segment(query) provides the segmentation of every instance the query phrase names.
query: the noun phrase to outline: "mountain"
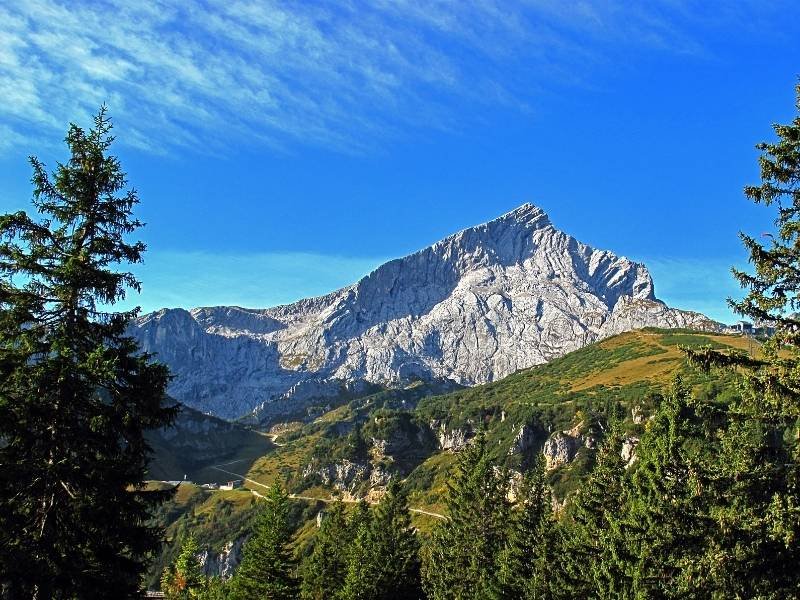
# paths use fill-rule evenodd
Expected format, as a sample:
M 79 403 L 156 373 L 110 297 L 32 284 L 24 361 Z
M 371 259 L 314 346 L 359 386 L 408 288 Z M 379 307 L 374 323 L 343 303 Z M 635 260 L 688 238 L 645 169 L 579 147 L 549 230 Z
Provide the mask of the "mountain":
M 591 466 L 593 453 L 603 437 L 609 417 L 613 414 L 632 441 L 642 436 L 647 421 L 677 374 L 700 400 L 722 400 L 737 390 L 730 373 L 706 373 L 689 365 L 680 347 L 703 347 L 759 354 L 759 345 L 745 336 L 646 328 L 613 336 L 541 365 L 525 369 L 494 382 L 447 392 L 411 394 L 411 390 L 394 390 L 365 396 L 338 407 L 309 423 L 300 424 L 275 439 L 279 446 L 254 463 L 250 471 L 237 471 L 259 485 L 283 477 L 289 490 L 301 496 L 323 498 L 337 490 L 351 499 L 378 496 L 392 477 L 405 480 L 416 507 L 441 513 L 450 467 L 458 453 L 479 430 L 483 430 L 497 463 L 518 471 L 540 453 L 547 459 L 548 480 L 557 499 L 563 500 Z M 354 444 L 355 432 L 363 442 Z
M 221 483 L 231 480 L 231 475 L 219 467 L 233 465 L 238 469 L 248 470 L 254 461 L 275 448 L 268 437 L 234 423 L 197 411 L 185 406 L 181 406 L 173 426 L 149 432 L 147 438 L 153 452 L 148 468 L 148 478 L 158 480 L 180 480 L 197 481 L 203 483 Z
M 528 203 L 492 221 L 461 231 L 421 251 L 384 264 L 356 283 L 327 295 L 267 309 L 228 307 L 163 310 L 139 317 L 131 329 L 144 350 L 155 353 L 171 368 L 174 377 L 168 392 L 186 405 L 229 419 L 253 413 L 263 420 L 277 419 L 321 399 L 362 393 L 372 384 L 398 386 L 414 380 L 451 381 L 465 386 L 490 382 L 521 369 L 546 362 L 595 341 L 626 330 L 648 326 L 718 330 L 721 326 L 701 314 L 669 308 L 655 298 L 653 281 L 645 266 L 606 251 L 593 249 L 554 227 L 542 209 Z
M 710 404 L 727 401 L 737 390 L 731 373 L 706 373 L 689 365 L 680 347 L 708 347 L 746 352 L 759 357 L 759 345 L 745 336 L 709 334 L 650 328 L 613 336 L 533 368 L 522 370 L 499 381 L 457 390 L 426 389 L 424 384 L 367 395 L 332 409 L 311 422 L 281 427 L 275 436 L 275 445 L 260 458 L 222 466 L 232 477 L 247 478 L 240 490 L 210 492 L 190 485 L 181 485 L 175 497 L 162 508 L 160 520 L 173 543 L 165 545 L 151 572 L 150 581 L 157 586 L 161 571 L 177 554 L 185 537 L 191 533 L 206 550 L 204 564 L 213 574 L 224 574 L 237 554 L 257 507 L 250 490 L 260 493 L 274 481 L 281 481 L 295 497 L 294 513 L 301 525 L 293 543 L 302 549 L 316 530 L 319 514 L 333 495 L 348 501 L 364 498 L 374 501 L 380 497 L 390 479 L 404 480 L 416 529 L 427 533 L 446 511 L 445 499 L 459 451 L 482 428 L 496 464 L 508 467 L 512 481 L 518 481 L 520 470 L 539 454 L 545 457 L 548 483 L 559 506 L 575 491 L 592 467 L 611 413 L 619 420 L 625 436 L 623 451 L 626 460 L 635 461 L 636 446 L 674 376 L 679 374 L 698 400 Z M 213 473 L 212 462 L 196 476 Z M 223 462 L 216 456 L 208 461 Z

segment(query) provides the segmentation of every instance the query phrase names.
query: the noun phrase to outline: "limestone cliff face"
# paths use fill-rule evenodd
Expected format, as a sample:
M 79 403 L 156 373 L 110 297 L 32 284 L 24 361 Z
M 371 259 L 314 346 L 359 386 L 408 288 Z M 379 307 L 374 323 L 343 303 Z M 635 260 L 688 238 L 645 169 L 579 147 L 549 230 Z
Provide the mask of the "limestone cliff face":
M 371 383 L 394 385 L 410 379 L 449 379 L 467 386 L 499 379 L 517 370 L 548 361 L 608 335 L 643 326 L 717 328 L 717 324 L 698 314 L 671 309 L 655 299 L 652 279 L 644 266 L 607 251 L 593 249 L 555 228 L 540 208 L 527 204 L 493 221 L 459 232 L 415 254 L 386 263 L 355 284 L 324 296 L 264 310 L 227 307 L 163 310 L 141 317 L 132 329 L 145 351 L 153 352 L 170 367 L 175 377 L 168 392 L 185 404 L 224 417 L 237 417 L 253 412 L 276 418 L 295 407 Z

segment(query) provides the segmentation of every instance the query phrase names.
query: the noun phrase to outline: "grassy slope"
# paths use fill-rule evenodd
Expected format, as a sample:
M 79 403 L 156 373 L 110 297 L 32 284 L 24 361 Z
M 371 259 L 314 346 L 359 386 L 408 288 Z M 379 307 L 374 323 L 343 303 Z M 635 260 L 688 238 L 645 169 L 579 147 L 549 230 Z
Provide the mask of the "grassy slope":
M 521 424 L 528 424 L 538 433 L 537 444 L 543 444 L 549 432 L 568 429 L 580 420 L 588 423 L 594 416 L 606 414 L 610 407 L 621 406 L 628 416 L 633 406 L 652 407 L 677 372 L 700 393 L 707 386 L 724 385 L 719 376 L 709 377 L 688 366 L 677 346 L 711 346 L 749 351 L 752 344 L 741 337 L 650 329 L 625 333 L 594 344 L 552 362 L 513 374 L 500 381 L 440 395 L 425 395 L 436 391 L 424 388 L 383 392 L 342 405 L 276 440 L 278 446 L 265 451 L 251 463 L 249 458 L 226 468 L 266 485 L 278 480 L 289 481 L 293 492 L 315 497 L 327 497 L 330 492 L 317 484 L 304 486 L 298 473 L 313 455 L 322 453 L 336 458 L 347 454 L 343 443 L 354 422 L 368 423 L 377 409 L 408 412 L 422 424 L 434 419 L 445 420 L 450 428 L 486 424 L 490 441 L 498 457 L 514 466 L 519 457 L 508 457 L 508 450 Z M 199 539 L 217 549 L 248 526 L 255 498 L 246 490 L 223 493 L 197 490 L 165 510 L 170 513 L 168 537 L 179 540 L 186 530 L 196 531 Z M 407 475 L 413 507 L 443 513 L 446 481 L 456 456 L 448 451 L 437 451 L 418 463 Z M 560 496 L 570 492 L 592 461 L 582 450 L 575 462 L 551 472 L 550 479 Z M 323 504 L 298 500 L 296 508 L 298 524 L 313 517 Z M 423 529 L 429 529 L 435 520 L 418 514 L 414 522 Z M 307 523 L 300 528 L 299 538 L 306 539 L 314 529 Z M 167 551 L 160 564 L 174 555 L 174 547 Z M 245 487 L 263 491 L 258 485 L 245 483 Z M 252 453 L 245 445 L 239 452 Z
M 569 429 L 581 422 L 588 428 L 594 419 L 608 416 L 609 411 L 621 411 L 629 420 L 631 408 L 638 405 L 648 412 L 668 388 L 677 373 L 699 393 L 710 386 L 725 385 L 720 375 L 706 376 L 688 365 L 678 346 L 700 347 L 705 345 L 748 351 L 752 344 L 742 337 L 666 330 L 648 329 L 624 333 L 588 346 L 549 363 L 513 374 L 500 381 L 467 389 L 444 396 L 434 396 L 421 401 L 416 411 L 429 418 L 448 419 L 454 427 L 471 422 L 474 428 L 481 420 L 487 424 L 490 445 L 496 449 L 497 457 L 516 467 L 515 458 L 507 458 L 509 448 L 521 424 L 528 424 L 537 434 L 537 444 L 540 448 L 550 432 Z M 431 483 L 415 486 L 414 500 L 421 505 L 440 506 L 446 471 L 441 468 L 452 463 L 437 455 L 419 467 L 410 477 L 412 481 L 418 478 Z M 583 472 L 592 465 L 590 459 L 582 449 L 575 463 L 550 473 L 551 483 L 560 497 L 574 488 Z M 628 419 L 628 428 L 635 429 Z
M 542 444 L 551 431 L 570 429 L 580 417 L 587 421 L 593 415 L 605 415 L 609 406 L 622 406 L 628 415 L 633 405 L 647 407 L 658 401 L 658 394 L 665 390 L 676 373 L 682 373 L 686 381 L 697 388 L 710 384 L 712 380 L 687 365 L 678 347 L 710 345 L 748 351 L 749 340 L 735 336 L 713 335 L 679 331 L 649 329 L 625 333 L 591 345 L 549 363 L 513 374 L 500 381 L 439 395 L 425 396 L 424 389 L 403 404 L 401 392 L 384 392 L 340 406 L 294 432 L 276 440 L 281 445 L 255 461 L 249 470 L 230 468 L 258 482 L 269 484 L 277 480 L 289 481 L 293 491 L 300 493 L 304 491 L 302 480 L 296 475 L 315 453 L 337 458 L 347 454 L 342 444 L 354 422 L 367 422 L 376 409 L 388 406 L 392 410 L 408 409 L 422 424 L 437 419 L 447 422 L 449 427 L 476 427 L 479 421 L 485 422 L 499 458 L 505 455 L 521 424 L 530 424 L 538 433 Z M 419 507 L 434 510 L 441 508 L 447 471 L 454 461 L 451 452 L 436 452 L 417 465 L 408 475 Z

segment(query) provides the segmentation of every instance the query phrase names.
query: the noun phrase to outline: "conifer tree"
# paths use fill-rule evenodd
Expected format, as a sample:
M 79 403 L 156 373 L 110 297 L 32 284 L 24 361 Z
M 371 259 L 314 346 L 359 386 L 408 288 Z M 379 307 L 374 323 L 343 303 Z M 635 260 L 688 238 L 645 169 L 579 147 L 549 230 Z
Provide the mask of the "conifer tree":
M 436 600 L 486 598 L 498 585 L 498 560 L 504 545 L 509 513 L 509 504 L 507 498 L 508 478 L 504 470 L 495 468 L 487 451 L 485 435 L 481 432 L 467 448 L 461 451 L 455 473 L 448 487 L 447 510 L 449 519 L 436 527 L 423 551 L 423 586 L 429 598 Z
M 301 593 L 303 598 L 309 600 L 322 600 L 335 597 L 343 587 L 348 563 L 350 548 L 361 522 L 355 524 L 354 528 L 349 527 L 344 506 L 340 501 L 331 505 L 324 514 L 318 531 L 314 539 L 312 552 L 303 563 Z
M 372 514 L 368 503 L 362 499 L 355 506 L 353 511 L 347 521 L 347 527 L 351 538 L 355 538 L 363 527 L 367 527 L 372 519 Z
M 709 538 L 705 554 L 694 563 L 696 572 L 711 574 L 705 584 L 720 598 L 778 598 L 797 597 L 800 592 L 796 570 L 789 566 L 797 563 L 800 558 L 797 541 L 798 517 L 796 506 L 800 506 L 796 485 L 797 467 L 791 448 L 786 448 L 775 430 L 754 419 L 742 418 L 736 402 L 727 412 L 725 425 L 718 433 L 719 453 L 712 470 L 711 485 L 715 500 L 711 508 L 711 516 L 716 524 L 715 532 Z
M 595 465 L 589 476 L 567 506 L 567 510 L 556 529 L 555 550 L 550 589 L 552 596 L 570 598 L 585 597 L 614 598 L 614 582 L 618 579 L 618 575 L 610 571 L 608 540 L 611 516 L 620 509 L 620 502 L 624 488 L 625 464 L 621 456 L 623 434 L 618 422 L 612 422 L 604 440 L 598 451 Z
M 766 244 L 744 233 L 740 234 L 753 268 L 752 274 L 735 268 L 733 273 L 747 293 L 742 301 L 728 300 L 734 311 L 763 325 L 774 325 L 775 333 L 762 347 L 759 356 L 707 349 L 686 351 L 691 360 L 706 370 L 716 367 L 734 369 L 742 380 L 741 396 L 731 406 L 727 414 L 728 425 L 721 440 L 723 453 L 717 468 L 718 484 L 729 500 L 716 509 L 716 517 L 724 534 L 716 551 L 719 560 L 709 559 L 709 564 L 719 571 L 717 580 L 731 597 L 797 597 L 800 593 L 800 571 L 794 567 L 800 559 L 800 447 L 798 441 L 800 410 L 800 296 L 800 87 L 795 88 L 797 116 L 789 123 L 773 125 L 778 140 L 758 144 L 761 181 L 758 185 L 744 187 L 746 196 L 756 203 L 777 208 L 776 231 Z
M 289 547 L 291 536 L 288 521 L 288 497 L 280 485 L 275 484 L 267 492 L 264 503 L 256 520 L 254 531 L 243 547 L 241 562 L 231 582 L 230 597 L 234 600 L 255 600 L 261 598 L 272 600 L 293 600 L 298 596 L 299 590 L 294 575 L 294 562 Z
M 517 506 L 511 513 L 506 544 L 501 555 L 497 589 L 493 591 L 493 596 L 499 599 L 508 598 L 516 598 L 520 600 L 538 600 L 549 597 L 548 590 L 548 580 L 552 562 L 548 553 L 551 543 L 553 520 L 550 488 L 546 485 L 544 462 L 540 454 L 528 472 L 524 474 L 517 495 Z
M 168 600 L 186 600 L 201 597 L 205 587 L 206 580 L 198 557 L 199 546 L 195 538 L 190 535 L 184 543 L 174 565 L 167 568 L 164 572 L 161 579 L 161 590 Z
M 344 586 L 340 598 L 344 600 L 414 600 L 422 597 L 420 574 L 419 543 L 411 526 L 411 520 L 406 494 L 397 482 L 393 482 L 377 507 L 374 516 L 367 526 L 361 528 L 353 545 Z
M 143 487 L 149 448 L 144 436 L 146 430 L 164 427 L 172 421 L 176 409 L 163 405 L 169 371 L 140 352 L 125 330 L 137 311 L 111 312 L 113 304 L 125 298 L 127 289 L 139 290 L 139 283 L 125 265 L 141 262 L 145 244 L 126 240 L 142 224 L 132 216 L 139 197 L 128 186 L 118 158 L 108 154 L 112 141 L 110 120 L 103 106 L 89 131 L 72 124 L 65 139 L 71 156 L 50 175 L 42 162 L 32 156 L 35 213 L 18 212 L 0 216 L 0 478 L 0 590 L 12 597 L 63 598 L 136 597 L 147 557 L 160 543 L 160 528 L 149 522 L 150 510 L 170 492 L 147 492 Z
M 215 576 L 207 578 L 205 586 L 201 594 L 198 596 L 198 600 L 228 600 L 229 596 L 228 594 L 229 588 L 226 582 L 221 577 Z
M 634 597 L 684 597 L 688 594 L 706 598 L 709 592 L 703 589 L 702 573 L 695 568 L 705 549 L 706 542 L 715 535 L 710 513 L 713 497 L 710 487 L 709 465 L 713 460 L 709 431 L 691 401 L 690 392 L 684 385 L 680 377 L 676 377 L 671 392 L 661 403 L 636 450 L 637 460 L 633 466 L 618 510 L 611 513 L 607 541 L 610 551 L 606 558 L 606 569 L 617 577 L 605 588 L 609 593 Z

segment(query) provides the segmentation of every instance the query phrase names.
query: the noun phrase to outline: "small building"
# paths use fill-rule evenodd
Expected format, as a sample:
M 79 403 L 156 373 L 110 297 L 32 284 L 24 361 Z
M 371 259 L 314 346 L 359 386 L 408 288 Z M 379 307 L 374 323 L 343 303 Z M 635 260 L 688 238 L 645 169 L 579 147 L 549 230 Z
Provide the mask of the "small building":
M 243 480 L 233 480 L 219 486 L 219 490 L 231 490 L 241 488 L 243 484 Z
M 753 325 L 749 322 L 742 320 L 735 323 L 732 327 L 733 329 L 742 334 L 748 335 L 753 333 Z

